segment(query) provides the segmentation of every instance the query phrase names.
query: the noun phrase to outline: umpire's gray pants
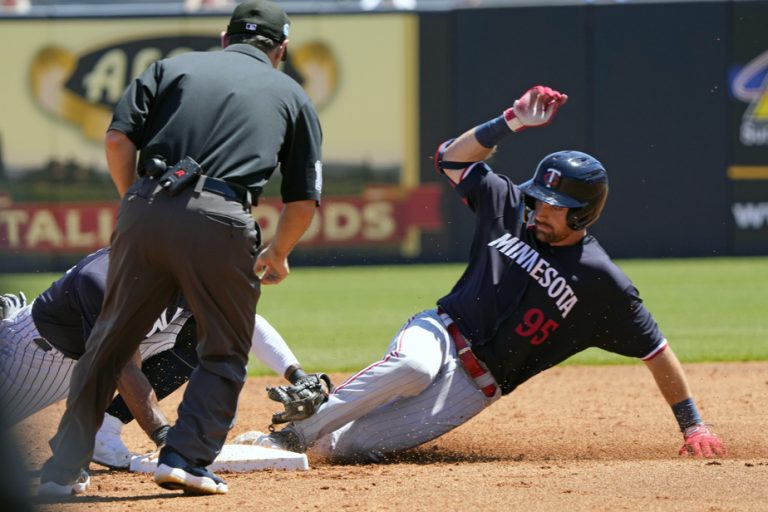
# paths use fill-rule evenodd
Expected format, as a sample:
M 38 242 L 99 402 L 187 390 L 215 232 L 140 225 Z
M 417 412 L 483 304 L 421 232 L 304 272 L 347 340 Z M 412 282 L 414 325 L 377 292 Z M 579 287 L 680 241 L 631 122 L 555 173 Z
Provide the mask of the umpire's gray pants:
M 73 481 L 89 463 L 93 452 L 94 438 L 115 390 L 117 376 L 177 289 L 181 289 L 197 322 L 199 366 L 192 373 L 179 409 L 177 422 L 168 434 L 167 445 L 197 465 L 209 465 L 218 454 L 233 424 L 239 395 L 247 375 L 246 367 L 254 324 L 254 313 L 260 290 L 253 268 L 260 241 L 257 227 L 250 213 L 242 205 L 206 191 L 196 191 L 191 187 L 172 198 L 163 192 L 152 193 L 156 183 L 144 177 L 133 186 L 122 201 L 112 245 L 103 309 L 86 344 L 86 351 L 74 369 L 66 409 L 56 434 L 49 442 L 54 454 L 44 465 L 42 478 L 62 483 Z

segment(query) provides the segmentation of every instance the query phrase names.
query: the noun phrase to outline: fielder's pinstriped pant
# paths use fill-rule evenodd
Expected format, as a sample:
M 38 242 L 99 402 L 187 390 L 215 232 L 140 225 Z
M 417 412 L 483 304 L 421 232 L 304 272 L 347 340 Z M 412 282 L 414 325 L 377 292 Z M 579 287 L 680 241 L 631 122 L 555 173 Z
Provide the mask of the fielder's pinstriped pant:
M 311 446 L 312 452 L 338 460 L 355 459 L 378 461 L 387 454 L 417 446 L 436 438 L 466 422 L 500 397 L 500 391 L 490 398 L 485 395 L 463 369 L 457 357 L 455 346 L 435 310 L 428 310 L 416 315 L 405 324 L 391 342 L 384 358 L 359 372 L 337 387 L 315 415 L 305 420 L 295 423 L 292 428 Z
M 76 361 L 63 355 L 60 351 L 52 347 L 42 338 L 34 324 L 31 313 L 31 304 L 20 310 L 15 316 L 0 322 L 0 402 L 5 411 L 5 419 L 12 425 L 58 401 L 66 398 L 69 390 L 71 374 Z M 184 312 L 176 316 L 163 330 L 155 330 L 162 325 L 157 324 L 154 330 L 140 345 L 139 349 L 143 360 L 173 347 L 178 333 L 192 313 Z

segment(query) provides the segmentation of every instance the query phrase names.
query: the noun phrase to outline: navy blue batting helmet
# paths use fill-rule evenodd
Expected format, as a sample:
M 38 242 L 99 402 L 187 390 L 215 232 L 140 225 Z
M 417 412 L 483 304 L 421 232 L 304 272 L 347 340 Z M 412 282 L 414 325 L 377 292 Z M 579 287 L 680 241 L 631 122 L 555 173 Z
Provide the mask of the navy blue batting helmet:
M 534 210 L 536 199 L 555 206 L 569 208 L 567 223 L 571 229 L 578 230 L 588 227 L 598 219 L 607 198 L 608 188 L 607 172 L 597 159 L 583 152 L 566 150 L 550 154 L 539 163 L 532 179 L 522 184 L 520 188 L 525 195 L 526 206 Z

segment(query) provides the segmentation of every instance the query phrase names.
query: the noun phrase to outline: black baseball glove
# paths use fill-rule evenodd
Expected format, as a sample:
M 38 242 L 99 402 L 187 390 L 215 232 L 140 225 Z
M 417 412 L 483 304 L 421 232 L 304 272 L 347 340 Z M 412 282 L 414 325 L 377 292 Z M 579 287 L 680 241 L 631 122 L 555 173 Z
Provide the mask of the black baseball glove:
M 277 424 L 305 419 L 313 415 L 318 407 L 326 401 L 333 386 L 329 377 L 323 373 L 305 374 L 292 385 L 288 386 L 267 387 L 268 396 L 271 400 L 284 404 L 285 411 L 273 414 L 272 423 Z

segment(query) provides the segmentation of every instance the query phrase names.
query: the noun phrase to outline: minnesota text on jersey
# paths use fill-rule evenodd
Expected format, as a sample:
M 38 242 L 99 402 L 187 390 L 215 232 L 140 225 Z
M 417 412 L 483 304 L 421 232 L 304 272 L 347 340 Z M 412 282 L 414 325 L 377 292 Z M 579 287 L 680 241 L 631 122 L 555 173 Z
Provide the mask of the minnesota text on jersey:
M 540 285 L 547 290 L 548 296 L 554 299 L 564 319 L 579 300 L 573 289 L 567 282 L 567 279 L 558 272 L 540 253 L 518 238 L 507 233 L 488 244 L 489 247 L 494 247 L 500 252 L 514 261 L 522 268 Z

